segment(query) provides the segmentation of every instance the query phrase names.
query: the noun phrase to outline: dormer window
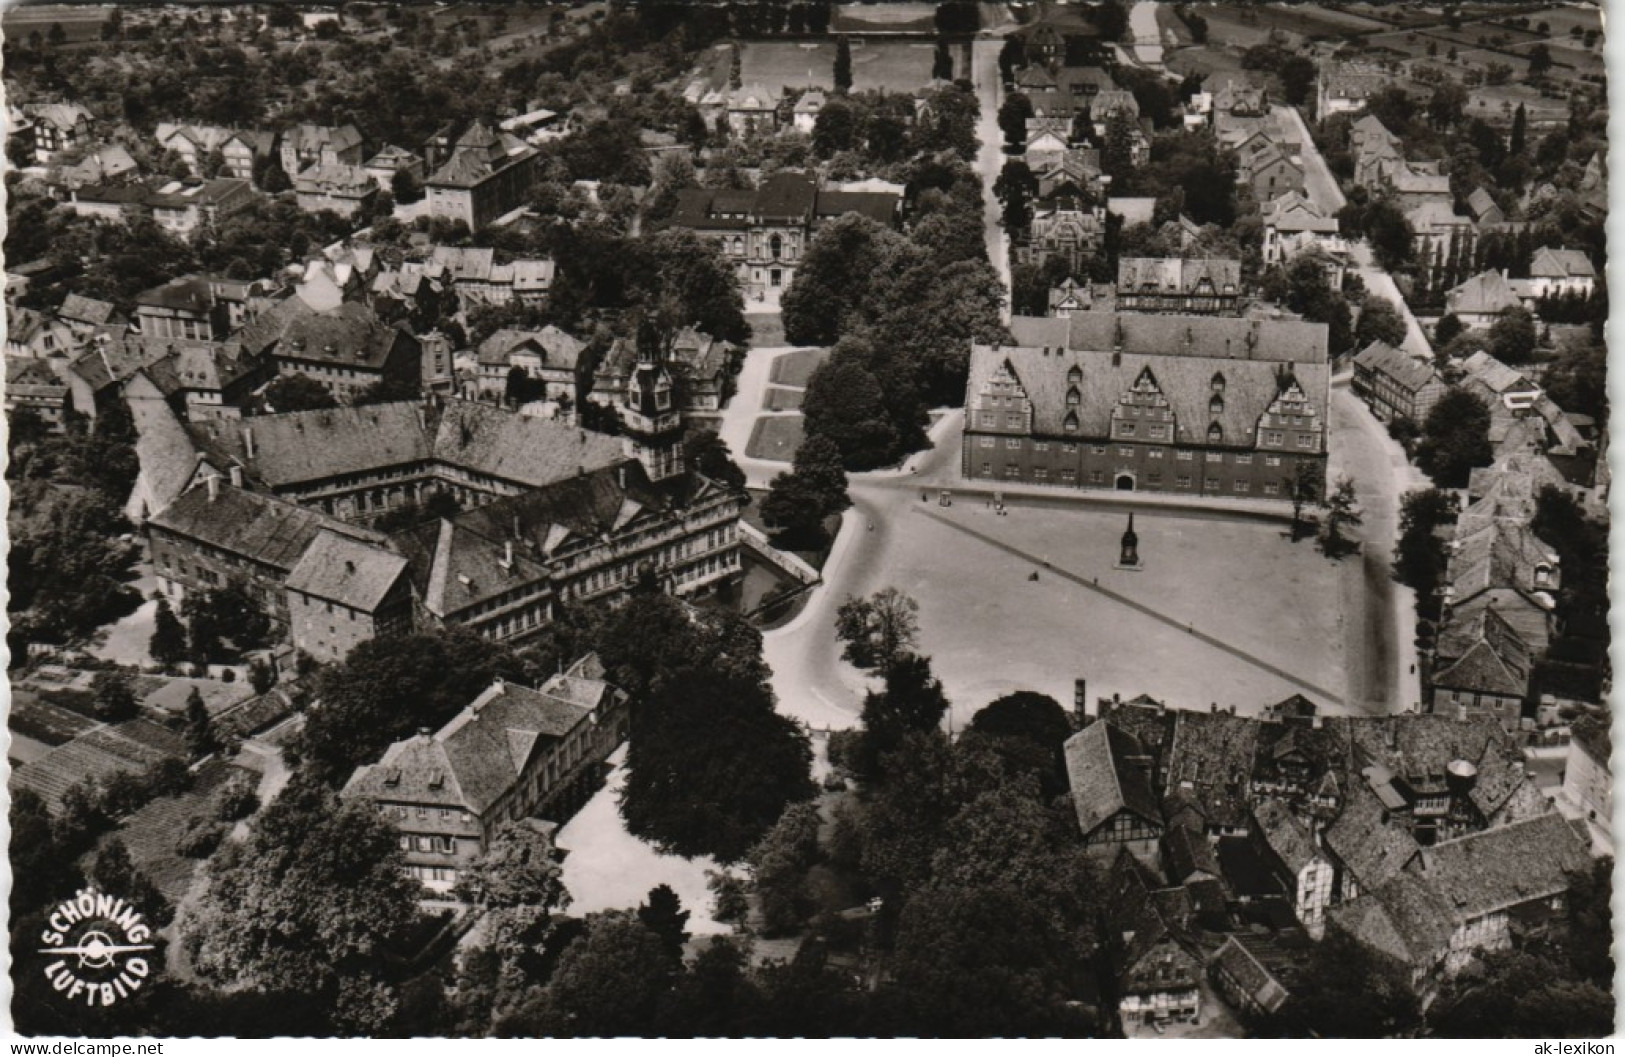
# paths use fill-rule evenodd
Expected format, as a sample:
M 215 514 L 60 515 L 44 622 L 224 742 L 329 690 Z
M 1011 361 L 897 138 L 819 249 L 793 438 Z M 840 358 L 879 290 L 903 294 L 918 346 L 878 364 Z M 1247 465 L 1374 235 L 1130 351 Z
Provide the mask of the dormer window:
M 1210 381 L 1210 387 L 1213 393 L 1222 395 L 1225 390 L 1226 383 L 1222 372 L 1216 372 L 1212 377 Z
M 1075 365 L 1068 371 L 1067 380 L 1069 386 L 1077 386 L 1081 384 L 1082 376 L 1082 372 L 1080 367 Z
M 1216 421 L 1210 424 L 1207 433 L 1207 439 L 1209 443 L 1222 443 L 1223 439 L 1223 431 L 1221 426 Z
M 1216 392 L 1210 399 L 1209 408 L 1210 414 L 1215 415 L 1223 414 L 1224 404 L 1222 396 Z
M 1067 406 L 1072 407 L 1078 406 L 1081 402 L 1081 392 L 1075 386 L 1068 390 L 1066 397 Z
M 1079 420 L 1076 412 L 1068 412 L 1063 423 L 1063 430 L 1068 433 L 1074 433 L 1078 432 L 1079 426 Z

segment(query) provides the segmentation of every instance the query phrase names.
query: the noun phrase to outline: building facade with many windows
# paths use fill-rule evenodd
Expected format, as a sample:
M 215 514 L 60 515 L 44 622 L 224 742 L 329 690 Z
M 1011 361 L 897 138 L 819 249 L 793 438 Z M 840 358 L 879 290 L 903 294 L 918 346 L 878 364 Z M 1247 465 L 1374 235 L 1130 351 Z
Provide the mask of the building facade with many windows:
M 1087 312 L 1063 318 L 1014 318 L 1012 346 L 973 345 L 962 447 L 962 471 L 969 479 L 1132 491 L 1146 490 L 1196 496 L 1289 499 L 1300 474 L 1325 476 L 1329 379 L 1325 325 L 1302 322 Z

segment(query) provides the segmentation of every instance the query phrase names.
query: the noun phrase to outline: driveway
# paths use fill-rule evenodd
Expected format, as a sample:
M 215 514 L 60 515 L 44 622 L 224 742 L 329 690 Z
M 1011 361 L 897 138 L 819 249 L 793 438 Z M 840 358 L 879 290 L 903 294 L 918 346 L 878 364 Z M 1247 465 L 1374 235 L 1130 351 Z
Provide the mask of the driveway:
M 1002 89 L 997 57 L 1004 44 L 1001 39 L 979 40 L 972 42 L 973 79 L 980 107 L 977 130 L 980 144 L 975 166 L 984 183 L 984 231 L 988 256 L 1002 282 L 1006 295 L 1003 319 L 1009 321 L 1009 294 L 1011 283 L 1008 247 L 1001 221 L 999 204 L 992 191 L 1006 160 L 1002 150 L 1003 134 L 996 120 Z
M 1163 60 L 1162 32 L 1157 19 L 1157 9 L 1160 5 L 1154 0 L 1140 0 L 1130 8 L 1130 27 L 1134 35 L 1134 55 L 1139 63 L 1148 67 L 1161 67 Z
M 749 349 L 736 382 L 736 393 L 722 412 L 718 433 L 726 443 L 736 463 L 746 475 L 748 487 L 766 489 L 775 475 L 788 471 L 790 467 L 784 462 L 748 458 L 746 451 L 758 418 L 764 415 L 794 417 L 800 416 L 799 410 L 765 411 L 763 403 L 767 389 L 775 384 L 771 381 L 772 362 L 783 354 L 799 350 L 793 347 L 765 347 Z M 793 389 L 797 387 L 781 385 L 777 388 Z
M 1397 308 L 1405 321 L 1407 330 L 1403 351 L 1418 359 L 1433 360 L 1433 350 L 1422 328 L 1394 282 L 1390 274 L 1377 265 L 1367 242 L 1361 240 L 1351 244 L 1351 251 L 1357 265 L 1357 273 L 1361 276 L 1368 292 L 1386 298 Z

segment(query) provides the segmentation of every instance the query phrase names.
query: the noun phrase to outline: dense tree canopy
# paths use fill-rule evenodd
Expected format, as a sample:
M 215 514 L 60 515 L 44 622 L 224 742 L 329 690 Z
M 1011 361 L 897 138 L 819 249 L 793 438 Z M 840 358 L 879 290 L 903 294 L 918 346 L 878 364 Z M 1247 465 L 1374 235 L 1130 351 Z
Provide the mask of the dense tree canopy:
M 1490 465 L 1495 453 L 1489 439 L 1490 411 L 1480 398 L 1467 390 L 1453 388 L 1434 405 L 1422 426 L 1422 438 L 1416 450 L 1417 463 L 1439 487 L 1465 487 L 1471 468 Z

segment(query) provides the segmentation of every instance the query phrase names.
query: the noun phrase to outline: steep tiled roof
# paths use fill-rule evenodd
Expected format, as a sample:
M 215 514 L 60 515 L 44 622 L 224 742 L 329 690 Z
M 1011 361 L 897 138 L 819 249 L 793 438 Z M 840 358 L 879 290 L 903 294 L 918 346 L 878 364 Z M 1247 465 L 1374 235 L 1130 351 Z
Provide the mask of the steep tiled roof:
M 1353 362 L 1357 366 L 1382 374 L 1404 389 L 1414 394 L 1439 377 L 1437 370 L 1431 362 L 1408 355 L 1377 339 L 1356 355 Z
M 1264 214 L 1265 225 L 1282 232 L 1294 232 L 1307 231 L 1319 233 L 1336 233 L 1340 230 L 1339 223 L 1335 217 L 1325 215 L 1299 191 L 1291 191 L 1271 201 Z
M 90 298 L 71 292 L 64 300 L 57 313 L 59 317 L 67 321 L 92 325 L 103 325 L 113 321 L 117 311 L 115 306 L 109 302 Z
M 1124 258 L 1119 260 L 1118 287 L 1124 293 L 1144 291 L 1157 292 L 1194 293 L 1199 285 L 1205 281 L 1211 283 L 1215 293 L 1239 292 L 1241 271 L 1239 261 L 1223 259 L 1145 258 Z
M 1264 801 L 1255 806 L 1253 813 L 1261 836 L 1270 849 L 1294 876 L 1311 863 L 1322 858 L 1309 831 L 1282 802 L 1273 799 Z
M 1259 736 L 1259 725 L 1256 720 L 1223 712 L 1180 711 L 1175 713 L 1174 729 L 1164 759 L 1166 789 L 1171 792 L 1188 782 L 1210 824 L 1237 825 L 1244 823 L 1247 810 L 1246 799 Z
M 1533 652 L 1542 652 L 1549 646 L 1551 635 L 1551 619 L 1549 611 L 1539 602 L 1515 588 L 1492 587 L 1450 605 L 1440 632 L 1437 648 L 1438 656 L 1446 659 L 1460 657 L 1481 637 L 1485 611 L 1493 608 L 1497 617 Z
M 285 571 L 293 569 L 316 536 L 324 529 L 381 544 L 384 537 L 274 497 L 234 488 L 222 480 L 212 498 L 209 487 L 194 486 L 150 519 L 151 524 Z
M 1247 935 L 1234 934 L 1229 936 L 1214 956 L 1211 964 L 1230 978 L 1254 1002 L 1267 1013 L 1275 1013 L 1290 997 L 1289 988 L 1304 962 L 1303 951 L 1285 951 L 1265 938 Z
M 757 190 L 753 213 L 764 219 L 785 219 L 801 222 L 811 215 L 817 195 L 817 182 L 813 176 L 801 172 L 783 171 L 768 177 Z
M 1583 251 L 1543 247 L 1534 252 L 1529 271 L 1531 278 L 1594 278 L 1597 272 Z
M 1364 781 L 1357 779 L 1352 781 L 1340 815 L 1327 829 L 1324 836 L 1325 844 L 1342 862 L 1362 888 L 1370 889 L 1396 876 L 1419 852 L 1419 845 L 1404 827 L 1389 824 L 1385 819 L 1383 806 Z
M 1568 890 L 1569 874 L 1587 870 L 1591 864 L 1589 852 L 1563 817 L 1554 812 L 1424 847 L 1418 860 L 1407 871 L 1432 886 L 1449 909 L 1450 920 L 1459 923 L 1537 899 L 1546 899 Z
M 1400 874 L 1357 898 L 1332 908 L 1329 914 L 1332 922 L 1363 945 L 1380 952 L 1404 965 L 1419 969 L 1430 968 L 1447 950 L 1453 929 L 1449 915 L 1449 907 L 1434 889 L 1422 880 L 1407 874 Z
M 548 578 L 547 568 L 516 547 L 509 565 L 508 552 L 502 535 L 488 535 L 472 531 L 465 524 L 444 519 L 419 526 L 394 537 L 394 544 L 408 560 L 418 596 L 427 610 L 443 618 L 526 585 L 533 585 Z
M 857 213 L 882 224 L 889 224 L 893 219 L 900 204 L 900 196 L 884 192 L 834 191 L 823 190 L 816 193 L 814 209 L 815 215 L 820 218 L 838 217 L 847 213 Z
M 1064 747 L 1066 765 L 1073 803 L 1082 833 L 1086 836 L 1120 811 L 1127 810 L 1153 825 L 1160 826 L 1161 819 L 1146 769 L 1128 762 L 1127 758 L 1147 755 L 1133 736 L 1116 728 L 1108 721 L 1099 721 L 1068 739 Z
M 1183 884 L 1203 874 L 1216 878 L 1221 876 L 1218 860 L 1199 823 L 1195 825 L 1171 826 L 1164 834 L 1162 841 L 1163 853 L 1170 879 L 1179 884 Z
M 406 569 L 406 559 L 378 546 L 362 542 L 352 537 L 324 529 L 317 534 L 289 575 L 287 588 L 366 612 L 374 612 Z
M 436 415 L 427 414 L 415 401 L 260 416 L 241 422 L 203 422 L 192 424 L 197 433 L 241 463 L 254 476 L 274 488 L 397 465 L 438 461 L 525 486 L 538 487 L 575 474 L 625 461 L 620 443 L 614 438 L 472 402 L 452 400 Z
M 1446 580 L 1456 601 L 1464 601 L 1481 591 L 1496 587 L 1509 587 L 1527 591 L 1537 591 L 1536 571 L 1543 564 L 1555 572 L 1560 562 L 1555 552 L 1536 536 L 1528 523 L 1498 521 L 1466 534 L 1459 534 L 1447 568 Z
M 574 370 L 585 344 L 559 328 L 550 324 L 539 330 L 504 328 L 496 331 L 478 347 L 479 362 L 487 364 L 507 364 L 512 353 L 522 348 L 531 347 L 539 351 L 545 364 L 550 367 Z
M 1507 309 L 1521 306 L 1521 302 L 1504 275 L 1498 271 L 1490 270 L 1472 277 L 1446 293 L 1446 306 L 1449 313 L 1495 314 Z
M 1538 387 L 1515 369 L 1501 362 L 1486 351 L 1480 350 L 1470 355 L 1463 363 L 1463 369 L 1471 377 L 1481 382 L 1496 394 L 1500 395 L 1510 392 L 1529 392 L 1538 391 Z
M 600 682 L 595 696 L 564 686 L 557 677 L 537 690 L 498 680 L 435 734 L 420 734 L 392 745 L 376 765 L 359 768 L 345 787 L 345 795 L 453 806 L 482 815 L 513 788 L 537 750 L 566 736 L 590 715 L 594 706 L 577 703 L 572 697 L 593 696 L 596 703 L 615 691 Z
M 1432 682 L 1436 687 L 1469 692 L 1523 697 L 1529 691 L 1527 674 L 1511 668 L 1488 642 L 1480 640 L 1468 649 L 1456 662 L 1434 674 Z
M 368 306 L 353 302 L 344 303 L 328 311 L 316 312 L 296 296 L 283 301 L 262 313 L 235 336 L 252 354 L 336 363 L 375 370 L 381 369 L 399 342 L 413 340 L 402 327 L 384 324 Z

